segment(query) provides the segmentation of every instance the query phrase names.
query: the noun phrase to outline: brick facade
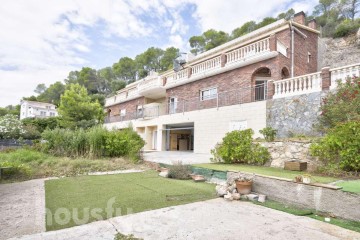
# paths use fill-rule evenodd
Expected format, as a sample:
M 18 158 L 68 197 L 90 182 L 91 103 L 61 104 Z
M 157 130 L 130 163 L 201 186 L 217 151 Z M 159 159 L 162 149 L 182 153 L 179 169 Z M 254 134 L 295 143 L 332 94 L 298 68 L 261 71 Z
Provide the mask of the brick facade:
M 277 40 L 287 47 L 287 57 L 280 53 L 275 57 L 212 76 L 172 88 L 166 90 L 166 98 L 163 102 L 169 103 L 169 98 L 176 98 L 178 102 L 175 112 L 189 111 L 220 106 L 224 106 L 255 101 L 255 92 L 254 87 L 257 76 L 269 77 L 268 80 L 277 80 L 290 77 L 291 71 L 291 30 L 290 27 L 282 31 L 269 36 L 269 42 L 270 51 L 277 51 Z M 298 29 L 308 37 L 305 38 L 295 31 L 294 36 L 294 76 L 298 76 L 312 73 L 317 71 L 317 48 L 318 34 L 302 28 Z M 111 109 L 110 116 L 114 116 L 119 115 L 121 109 L 126 109 L 126 114 L 136 113 L 137 106 L 147 103 L 146 99 L 143 97 L 108 107 L 107 110 Z M 200 91 L 213 87 L 217 87 L 218 98 L 201 101 L 200 96 Z M 272 81 L 268 81 L 267 88 L 267 98 L 271 98 L 274 93 L 274 85 Z M 221 67 L 225 67 L 226 61 L 226 54 L 221 54 Z M 300 14 L 298 22 L 302 21 L 303 14 Z M 166 79 L 163 77 L 163 84 L 166 85 Z M 264 75 L 267 71 L 269 73 Z M 191 73 L 189 72 L 189 78 Z

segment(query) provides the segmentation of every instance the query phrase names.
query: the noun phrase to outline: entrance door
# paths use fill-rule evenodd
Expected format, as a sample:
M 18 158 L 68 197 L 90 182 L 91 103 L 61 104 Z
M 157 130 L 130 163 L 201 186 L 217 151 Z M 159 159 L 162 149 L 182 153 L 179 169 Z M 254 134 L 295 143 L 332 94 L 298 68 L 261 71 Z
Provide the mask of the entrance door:
M 259 101 L 264 100 L 266 99 L 267 91 L 267 80 L 256 80 L 255 85 L 255 101 Z

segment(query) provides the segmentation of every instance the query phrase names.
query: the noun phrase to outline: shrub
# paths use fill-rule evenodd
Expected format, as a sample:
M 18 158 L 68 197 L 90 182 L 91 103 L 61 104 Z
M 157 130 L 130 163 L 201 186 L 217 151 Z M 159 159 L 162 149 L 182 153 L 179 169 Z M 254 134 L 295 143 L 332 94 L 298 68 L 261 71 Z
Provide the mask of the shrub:
M 21 134 L 25 133 L 23 126 L 20 120 L 14 115 L 11 115 L 9 114 L 2 117 L 0 117 L 0 140 L 1 138 L 6 139 L 16 139 L 20 137 L 22 135 Z
M 345 20 L 337 26 L 334 33 L 334 37 L 336 38 L 343 37 L 356 32 L 359 29 L 360 25 L 360 24 L 354 21 L 348 20 L 349 19 Z
M 323 131 L 327 131 L 327 129 L 335 127 L 337 124 L 346 122 L 351 121 L 360 121 L 360 78 L 349 79 L 344 83 L 338 81 L 338 87 L 336 92 L 329 92 L 323 100 L 321 107 L 321 114 L 319 117 L 319 129 Z
M 56 156 L 77 157 L 88 157 L 92 158 L 109 157 L 117 157 L 126 156 L 135 161 L 139 160 L 139 152 L 146 142 L 132 129 L 116 130 L 109 131 L 100 126 L 96 126 L 87 130 L 81 129 L 72 130 L 64 129 L 45 130 L 42 135 L 44 142 L 40 145 L 40 149 L 45 152 Z
M 270 155 L 267 149 L 261 146 L 257 143 L 253 143 L 252 140 L 253 130 L 249 129 L 241 131 L 238 130 L 227 133 L 222 142 L 213 149 L 211 151 L 214 157 L 212 161 L 216 162 L 233 163 L 241 163 L 261 165 L 270 159 Z
M 172 165 L 168 166 L 169 172 L 169 176 L 170 178 L 179 179 L 183 180 L 190 179 L 191 169 L 189 165 L 183 165 L 180 161 L 179 163 Z
M 266 127 L 261 130 L 259 130 L 259 133 L 263 135 L 265 140 L 268 141 L 274 141 L 275 137 L 277 133 L 277 130 L 276 130 L 271 127 Z
M 41 133 L 46 129 L 54 129 L 58 127 L 58 121 L 59 117 L 50 117 L 48 118 L 26 118 L 22 120 L 22 123 L 26 126 L 32 126 L 36 127 L 37 131 L 38 131 Z
M 25 164 L 20 163 L 16 161 L 2 161 L 4 162 L 0 162 L 0 167 L 10 167 L 10 169 L 8 169 L 5 171 L 4 178 L 8 178 L 11 176 L 15 176 L 19 178 L 26 178 L 30 176 L 31 176 L 32 173 L 30 167 Z
M 326 168 L 331 169 L 340 169 L 346 171 L 360 171 L 360 121 L 354 121 L 341 124 L 331 129 L 326 136 L 317 143 L 312 143 L 310 150 L 312 155 L 318 157 L 324 164 Z

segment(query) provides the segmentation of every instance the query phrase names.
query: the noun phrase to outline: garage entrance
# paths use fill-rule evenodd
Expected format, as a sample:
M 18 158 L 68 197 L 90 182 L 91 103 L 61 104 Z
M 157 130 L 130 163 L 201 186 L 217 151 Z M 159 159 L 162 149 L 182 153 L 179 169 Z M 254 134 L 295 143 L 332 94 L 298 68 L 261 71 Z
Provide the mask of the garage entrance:
M 194 123 L 184 123 L 180 124 L 176 124 L 166 125 L 166 128 L 162 130 L 166 131 L 166 150 L 169 151 L 193 151 L 194 147 Z

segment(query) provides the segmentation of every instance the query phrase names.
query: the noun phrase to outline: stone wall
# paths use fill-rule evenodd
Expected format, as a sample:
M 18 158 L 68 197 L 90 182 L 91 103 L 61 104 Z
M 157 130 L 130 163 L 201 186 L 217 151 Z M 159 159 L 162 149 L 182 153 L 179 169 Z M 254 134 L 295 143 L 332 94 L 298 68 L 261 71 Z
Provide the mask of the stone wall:
M 320 113 L 321 98 L 327 93 L 324 90 L 323 92 L 319 92 L 283 98 L 267 100 L 267 126 L 271 127 L 278 130 L 277 137 L 283 138 L 286 137 L 292 137 L 297 135 L 317 136 L 321 134 L 314 130 L 314 126 L 317 122 L 317 119 Z
M 293 160 L 300 161 L 308 162 L 307 166 L 309 171 L 315 170 L 320 164 L 317 159 L 311 156 L 309 150 L 311 142 L 309 141 L 277 141 L 275 142 L 260 142 L 261 145 L 267 148 L 271 155 L 271 159 L 270 166 L 273 167 L 284 168 L 285 161 Z
M 321 212 L 331 213 L 338 217 L 356 221 L 360 221 L 360 210 L 359 206 L 360 200 L 360 195 L 358 194 L 346 192 L 318 185 L 318 186 L 294 182 L 289 180 L 279 179 L 272 177 L 270 177 L 255 175 L 253 182 L 252 190 L 257 193 L 266 195 L 268 199 L 305 208 L 314 209 Z M 228 180 L 232 175 L 239 173 L 233 172 L 228 172 L 227 176 Z

